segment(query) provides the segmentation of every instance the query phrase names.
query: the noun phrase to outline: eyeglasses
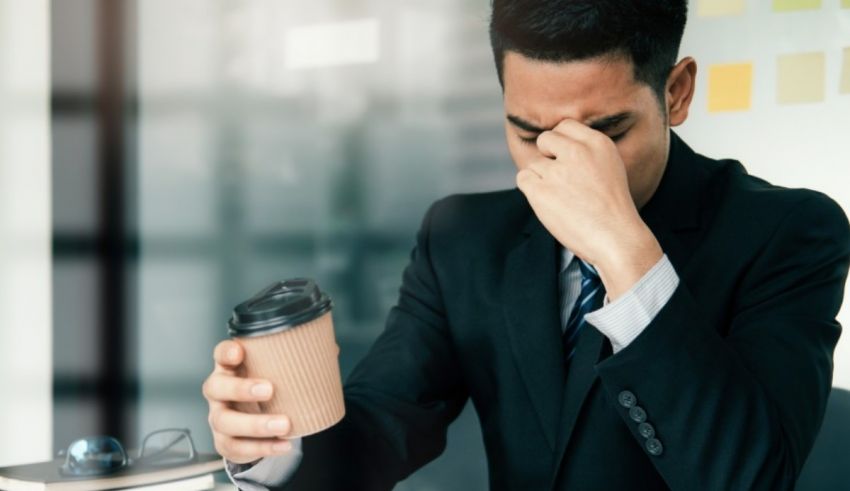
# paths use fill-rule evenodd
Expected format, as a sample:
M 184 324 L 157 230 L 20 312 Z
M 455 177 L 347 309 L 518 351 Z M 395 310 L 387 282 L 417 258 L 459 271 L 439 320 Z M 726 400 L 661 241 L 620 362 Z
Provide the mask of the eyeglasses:
M 87 476 L 107 474 L 132 465 L 144 467 L 148 466 L 157 467 L 181 464 L 195 460 L 197 454 L 189 429 L 170 428 L 155 431 L 145 436 L 137 458 L 131 459 L 118 439 L 108 436 L 91 436 L 78 439 L 71 443 L 66 451 L 60 451 L 59 456 L 65 455 L 65 462 L 60 468 L 60 474 L 68 476 Z

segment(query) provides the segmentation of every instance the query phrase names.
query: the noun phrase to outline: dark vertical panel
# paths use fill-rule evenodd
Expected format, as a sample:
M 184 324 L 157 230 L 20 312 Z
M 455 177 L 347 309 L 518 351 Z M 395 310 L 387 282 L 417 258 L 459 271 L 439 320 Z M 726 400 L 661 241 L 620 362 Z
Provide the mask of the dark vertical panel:
M 141 394 L 139 378 L 139 352 L 138 327 L 139 323 L 137 279 L 138 263 L 140 254 L 138 216 L 138 129 L 139 113 L 137 44 L 138 40 L 138 0 L 120 0 L 122 7 L 115 22 L 121 26 L 121 50 L 118 55 L 120 61 L 121 85 L 116 124 L 122 130 L 119 136 L 121 148 L 120 154 L 121 170 L 117 184 L 121 186 L 120 200 L 123 206 L 118 225 L 122 291 L 123 299 L 122 310 L 121 363 L 123 374 L 120 407 L 123 420 L 119 422 L 123 432 L 123 440 L 129 447 L 137 447 L 143 436 L 142 431 L 152 430 L 139 428 L 137 411 Z M 113 3 L 115 0 L 101 0 L 102 3 Z
M 123 158 L 124 154 L 122 104 L 123 96 L 123 67 L 122 63 L 123 37 L 123 1 L 97 0 L 97 74 L 97 131 L 98 135 L 97 170 L 100 177 L 98 191 L 102 205 L 99 209 L 98 243 L 100 298 L 98 320 L 101 343 L 99 380 L 101 384 L 100 403 L 103 408 L 103 432 L 122 438 L 127 434 L 122 388 L 125 376 L 125 280 L 123 243 L 124 233 L 124 205 L 123 201 L 124 181 Z
M 123 0 L 54 0 L 51 4 L 51 63 L 52 173 L 54 221 L 53 225 L 54 317 L 54 445 L 61 448 L 74 438 L 95 433 L 114 435 L 132 447 L 137 437 L 131 410 L 137 398 L 134 338 L 130 316 L 128 267 L 136 251 L 127 217 L 132 208 L 131 184 L 134 177 L 132 123 L 135 116 L 135 98 L 129 81 L 134 75 L 134 53 L 133 4 Z M 77 127 L 87 128 L 90 139 L 70 138 Z M 68 351 L 71 341 L 78 346 L 85 346 L 86 358 Z M 69 57 L 84 59 L 84 63 L 68 62 Z M 82 285 L 73 278 L 86 278 Z
M 95 374 L 100 373 L 97 306 L 99 302 L 95 246 L 98 222 L 98 207 L 96 162 L 95 87 L 96 73 L 95 46 L 96 30 L 94 26 L 95 6 L 92 0 L 52 0 L 50 6 L 51 100 L 52 257 L 53 335 L 53 450 L 65 447 L 76 437 L 100 432 L 100 409 L 97 403 Z

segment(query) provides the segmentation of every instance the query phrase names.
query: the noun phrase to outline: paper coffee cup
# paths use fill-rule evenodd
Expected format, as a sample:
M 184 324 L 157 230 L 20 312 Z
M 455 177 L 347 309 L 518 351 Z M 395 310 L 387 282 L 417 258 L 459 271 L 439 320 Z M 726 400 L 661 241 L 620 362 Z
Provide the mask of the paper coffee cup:
M 311 279 L 297 278 L 274 283 L 250 299 L 236 306 L 228 323 L 228 334 L 243 347 L 245 352 L 242 374 L 248 377 L 268 379 L 274 388 L 272 400 L 252 404 L 239 403 L 238 408 L 243 411 L 285 415 L 291 420 L 291 430 L 287 437 L 295 438 L 316 433 L 328 428 L 340 421 L 345 414 L 342 385 L 338 359 L 339 350 L 333 328 L 331 299 Z

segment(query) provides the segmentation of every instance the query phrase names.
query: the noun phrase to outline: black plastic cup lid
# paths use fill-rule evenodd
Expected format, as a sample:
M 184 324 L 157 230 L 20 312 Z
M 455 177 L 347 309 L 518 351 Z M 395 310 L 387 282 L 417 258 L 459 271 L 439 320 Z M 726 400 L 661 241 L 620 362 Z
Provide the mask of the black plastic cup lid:
M 316 319 L 332 309 L 332 301 L 328 295 L 321 291 L 314 280 L 306 278 L 296 278 L 273 283 L 249 299 L 236 306 L 228 323 L 228 332 L 231 337 L 241 337 L 265 335 L 293 328 Z

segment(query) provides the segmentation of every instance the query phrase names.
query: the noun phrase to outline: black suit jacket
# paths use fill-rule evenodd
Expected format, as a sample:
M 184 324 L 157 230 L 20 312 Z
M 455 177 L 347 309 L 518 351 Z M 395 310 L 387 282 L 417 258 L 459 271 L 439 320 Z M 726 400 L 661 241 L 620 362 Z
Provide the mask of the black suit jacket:
M 663 247 L 681 280 L 671 299 L 637 339 L 613 356 L 607 339 L 592 327 L 583 330 L 569 371 L 564 375 L 558 307 L 558 245 L 534 214 L 518 189 L 447 197 L 432 205 L 425 217 L 403 278 L 398 304 L 390 310 L 384 331 L 344 384 L 347 413 L 341 424 L 303 441 L 304 460 L 286 489 L 388 489 L 444 451 L 447 427 L 471 399 L 483 430 L 491 490 L 606 489 L 744 490 L 792 488 L 821 424 L 832 375 L 832 354 L 841 329 L 835 318 L 842 301 L 850 254 L 850 230 L 842 209 L 826 195 L 806 189 L 785 189 L 749 175 L 738 161 L 715 161 L 695 153 L 672 132 L 671 155 L 657 191 L 640 213 Z M 663 447 L 660 455 L 652 455 L 620 397 L 624 391 L 632 392 Z

